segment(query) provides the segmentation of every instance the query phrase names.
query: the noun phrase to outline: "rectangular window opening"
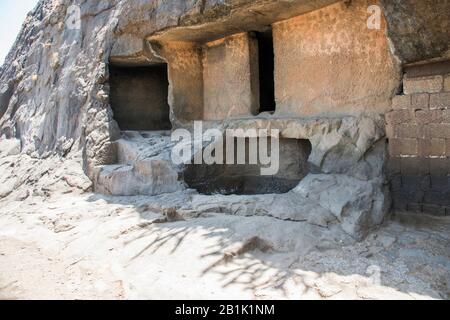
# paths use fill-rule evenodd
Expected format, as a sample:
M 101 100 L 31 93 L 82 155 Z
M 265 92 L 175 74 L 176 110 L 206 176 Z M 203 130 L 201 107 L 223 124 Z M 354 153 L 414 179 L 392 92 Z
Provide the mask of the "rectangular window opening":
M 110 77 L 110 103 L 114 113 L 114 118 L 122 131 L 157 131 L 170 130 L 172 126 L 170 120 L 170 108 L 168 102 L 168 90 L 169 84 L 167 70 L 167 64 L 158 64 L 149 66 L 116 66 L 110 65 L 109 69 Z
M 260 106 L 259 113 L 267 112 L 274 113 L 276 108 L 275 95 L 274 70 L 274 49 L 272 27 L 263 32 L 255 32 L 258 41 L 259 71 L 260 100 Z

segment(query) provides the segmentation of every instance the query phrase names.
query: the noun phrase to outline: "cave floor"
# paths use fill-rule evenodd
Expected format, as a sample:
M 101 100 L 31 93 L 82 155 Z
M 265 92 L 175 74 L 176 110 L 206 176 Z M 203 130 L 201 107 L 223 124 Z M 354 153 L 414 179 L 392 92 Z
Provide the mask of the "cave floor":
M 309 242 L 299 236 L 302 223 L 278 220 L 270 217 L 246 217 L 215 214 L 185 220 L 162 213 L 150 197 L 105 197 L 90 193 L 49 192 L 20 198 L 8 197 L 0 201 L 0 298 L 7 299 L 449 299 L 450 293 L 450 218 L 399 214 L 362 242 L 335 248 L 305 248 Z M 293 242 L 283 247 L 275 245 L 284 235 Z M 273 239 L 269 243 L 260 239 Z

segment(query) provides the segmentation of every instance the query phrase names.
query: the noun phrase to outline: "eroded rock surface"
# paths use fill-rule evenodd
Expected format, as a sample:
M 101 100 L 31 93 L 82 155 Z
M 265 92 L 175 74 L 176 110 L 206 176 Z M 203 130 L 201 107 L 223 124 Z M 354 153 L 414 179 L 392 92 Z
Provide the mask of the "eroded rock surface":
M 305 221 L 311 224 L 324 227 L 335 226 L 359 241 L 367 236 L 369 232 L 380 226 L 389 211 L 390 201 L 388 190 L 383 177 L 383 166 L 385 154 L 384 140 L 378 141 L 385 134 L 378 120 L 370 117 L 352 117 L 324 119 L 280 119 L 270 118 L 231 120 L 221 124 L 223 130 L 231 128 L 256 129 L 278 129 L 282 138 L 307 139 L 311 142 L 311 154 L 306 163 L 311 169 L 312 173 L 303 178 L 298 186 L 292 184 L 293 191 L 280 193 L 276 187 L 270 192 L 269 180 L 260 179 L 260 183 L 265 183 L 267 188 L 266 195 L 247 196 L 243 195 L 223 195 L 219 185 L 216 192 L 209 192 L 210 196 L 202 195 L 195 197 L 185 205 L 182 209 L 202 213 L 217 210 L 222 213 L 245 216 L 260 215 L 295 221 Z M 183 176 L 187 174 L 184 165 L 175 166 L 171 159 L 172 142 L 168 133 L 146 132 L 124 132 L 121 139 L 116 142 L 118 164 L 96 167 L 95 190 L 100 193 L 123 196 L 140 195 L 155 195 L 185 190 L 189 192 Z M 223 190 L 227 189 L 229 181 L 223 180 Z M 214 177 L 204 176 L 205 182 Z M 302 158 L 302 154 L 288 156 Z M 244 177 L 237 175 L 244 182 Z

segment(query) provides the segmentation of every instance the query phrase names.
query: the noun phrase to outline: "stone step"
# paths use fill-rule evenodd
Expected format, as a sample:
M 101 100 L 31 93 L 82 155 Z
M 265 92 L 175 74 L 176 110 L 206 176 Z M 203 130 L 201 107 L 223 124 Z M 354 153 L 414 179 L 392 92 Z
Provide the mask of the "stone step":
M 108 195 L 121 196 L 148 195 L 156 195 L 175 192 L 182 189 L 183 185 L 178 180 L 178 174 L 167 161 L 159 159 L 150 159 L 136 162 L 134 166 L 124 165 L 110 165 L 97 167 L 98 173 L 95 182 L 95 191 L 101 193 Z
M 132 165 L 137 161 L 148 158 L 158 156 L 162 158 L 166 157 L 170 160 L 170 150 L 171 146 L 170 135 L 170 131 L 144 132 L 130 131 L 122 132 L 122 138 L 116 142 L 117 146 L 117 152 L 118 164 Z
M 116 142 L 118 155 L 118 164 L 112 165 L 100 166 L 96 168 L 97 172 L 95 184 L 95 190 L 100 193 L 119 196 L 146 195 L 156 195 L 166 193 L 175 192 L 183 188 L 183 184 L 178 181 L 178 171 L 172 164 L 170 158 L 171 143 L 170 140 L 170 132 L 142 132 L 130 131 L 122 133 L 122 138 Z

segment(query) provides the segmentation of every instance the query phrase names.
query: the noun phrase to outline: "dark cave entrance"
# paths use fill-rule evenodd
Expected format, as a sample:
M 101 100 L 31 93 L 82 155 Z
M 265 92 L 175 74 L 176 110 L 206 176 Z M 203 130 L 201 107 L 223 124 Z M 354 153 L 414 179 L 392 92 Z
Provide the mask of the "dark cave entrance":
M 116 120 L 121 130 L 126 131 L 151 131 L 170 130 L 172 126 L 170 120 L 170 108 L 168 102 L 168 89 L 169 85 L 167 69 L 167 64 L 158 64 L 149 66 L 118 66 L 110 65 L 109 69 L 110 75 L 110 103 Z
M 263 32 L 255 32 L 258 43 L 259 71 L 260 100 L 260 108 L 259 113 L 266 112 L 274 113 L 276 108 L 275 95 L 274 70 L 274 50 L 272 28 L 270 28 Z
M 196 190 L 200 193 L 209 195 L 216 194 L 230 195 L 279 194 L 288 192 L 297 186 L 302 179 L 309 173 L 309 169 L 308 160 L 312 150 L 312 146 L 309 140 L 297 139 L 289 139 L 281 138 L 279 141 L 279 170 L 277 174 L 270 176 L 263 176 L 260 174 L 261 164 L 253 165 L 249 164 L 239 165 L 216 164 L 212 165 L 187 165 L 184 174 L 184 180 L 189 187 Z M 245 143 L 246 145 L 246 163 L 248 163 L 249 155 L 248 157 L 249 143 L 248 138 Z

